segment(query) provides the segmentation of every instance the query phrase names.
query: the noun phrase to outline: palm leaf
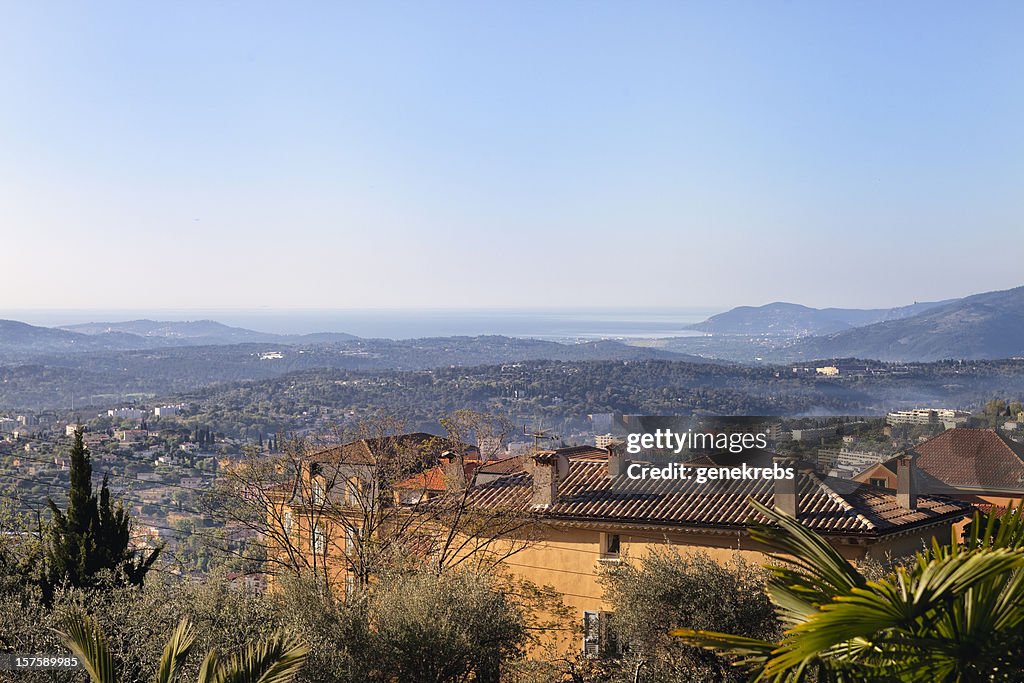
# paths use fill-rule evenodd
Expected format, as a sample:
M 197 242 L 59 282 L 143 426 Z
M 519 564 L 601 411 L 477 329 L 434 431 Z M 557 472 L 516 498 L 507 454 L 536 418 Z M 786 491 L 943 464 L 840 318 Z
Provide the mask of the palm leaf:
M 59 637 L 66 647 L 81 660 L 86 671 L 94 683 L 116 683 L 115 676 L 113 658 L 95 622 L 92 618 L 86 616 L 72 617 L 65 619 L 62 625 L 63 631 L 58 632 Z
M 211 648 L 200 667 L 197 683 L 213 683 L 218 669 L 220 660 L 217 651 Z
M 866 582 L 863 576 L 827 541 L 801 524 L 793 517 L 768 507 L 753 499 L 749 499 L 749 505 L 769 521 L 772 525 L 758 524 L 750 527 L 750 535 L 752 539 L 767 546 L 776 552 L 770 556 L 774 559 L 796 565 L 807 572 L 804 578 L 806 585 L 815 587 L 823 594 L 842 594 L 855 587 L 862 587 Z M 796 578 L 796 572 L 788 572 L 787 577 Z
M 729 653 L 741 658 L 736 665 L 759 665 L 765 663 L 777 646 L 772 642 L 735 635 L 684 628 L 671 629 L 669 634 L 679 638 L 687 644 L 695 647 Z
M 1024 551 L 995 550 L 964 553 L 931 562 L 922 572 L 911 575 L 901 568 L 893 577 L 869 583 L 865 588 L 853 588 L 848 595 L 838 596 L 805 621 L 787 631 L 781 647 L 765 665 L 765 673 L 773 674 L 804 664 L 859 638 L 869 643 L 893 645 L 893 635 L 907 643 L 920 643 L 920 631 L 930 629 L 967 595 L 986 588 L 991 591 L 999 588 L 998 584 L 986 584 L 993 579 L 1011 576 L 1014 571 L 1024 566 Z M 920 656 L 932 660 L 941 654 L 932 647 L 918 649 Z M 884 648 L 893 662 L 891 648 Z M 926 650 L 933 653 L 924 657 Z
M 155 683 L 171 683 L 195 641 L 195 633 L 188 619 L 183 618 L 173 633 L 163 652 L 155 679 Z
M 304 665 L 309 651 L 308 646 L 284 634 L 278 633 L 271 637 L 248 647 L 243 652 L 217 664 L 209 679 L 201 679 L 199 683 L 291 683 Z
M 769 596 L 775 604 L 780 619 L 785 627 L 792 627 L 803 622 L 816 612 L 819 606 L 866 583 L 864 577 L 825 540 L 802 525 L 794 518 L 749 498 L 750 506 L 770 523 L 751 526 L 750 533 L 752 539 L 768 547 L 770 558 L 783 564 L 768 567 L 773 575 L 768 587 Z

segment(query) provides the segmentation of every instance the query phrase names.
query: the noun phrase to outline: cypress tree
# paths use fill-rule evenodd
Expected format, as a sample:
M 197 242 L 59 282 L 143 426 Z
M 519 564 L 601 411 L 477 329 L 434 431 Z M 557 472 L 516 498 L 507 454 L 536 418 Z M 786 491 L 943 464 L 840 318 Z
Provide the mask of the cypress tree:
M 51 499 L 49 503 L 53 516 L 49 531 L 49 541 L 47 549 L 48 578 L 51 585 L 65 582 L 79 587 L 96 585 L 99 572 L 110 569 L 120 581 L 140 585 L 146 573 L 158 557 L 160 547 L 145 556 L 130 547 L 130 517 L 120 503 L 115 507 L 111 500 L 107 476 L 103 481 L 99 498 L 92 491 L 92 461 L 83 441 L 82 430 L 77 429 L 70 452 L 70 483 L 67 512 L 62 512 Z

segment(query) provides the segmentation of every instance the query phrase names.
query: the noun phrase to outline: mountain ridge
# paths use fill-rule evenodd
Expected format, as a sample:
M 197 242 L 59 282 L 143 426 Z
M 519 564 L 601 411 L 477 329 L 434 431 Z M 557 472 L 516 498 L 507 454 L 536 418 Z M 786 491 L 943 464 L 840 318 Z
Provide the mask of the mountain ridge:
M 240 327 L 229 326 L 214 320 L 162 321 L 146 319 L 117 322 L 94 322 L 63 326 L 59 329 L 90 335 L 105 334 L 119 332 L 150 339 L 158 339 L 188 344 L 276 343 L 332 343 L 355 340 L 360 338 L 347 333 L 333 332 L 322 332 L 300 335 L 286 335 L 262 332 Z
M 725 334 L 755 336 L 802 337 L 831 334 L 845 330 L 885 321 L 903 319 L 952 302 L 957 300 L 946 300 L 933 302 L 917 302 L 909 305 L 885 309 L 814 308 L 799 304 L 779 301 L 759 306 L 740 306 L 710 317 L 701 323 L 691 325 L 687 328 L 709 334 Z
M 950 359 L 976 360 L 1024 357 L 1024 285 L 1011 289 L 986 292 L 968 296 L 903 319 L 886 321 L 804 340 L 794 345 L 791 350 L 796 357 L 805 358 L 840 357 L 852 356 L 887 361 L 915 361 L 926 362 Z

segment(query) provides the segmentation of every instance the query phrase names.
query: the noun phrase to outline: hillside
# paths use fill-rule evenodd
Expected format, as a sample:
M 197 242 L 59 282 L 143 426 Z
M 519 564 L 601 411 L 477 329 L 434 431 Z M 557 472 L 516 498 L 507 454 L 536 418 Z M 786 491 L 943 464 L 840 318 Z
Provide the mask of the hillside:
M 462 407 L 553 423 L 601 412 L 640 415 L 716 414 L 721 415 L 877 415 L 894 408 L 921 405 L 978 406 L 994 394 L 1017 396 L 1024 385 L 1024 361 L 983 361 L 963 363 L 910 364 L 898 374 L 881 374 L 824 381 L 815 375 L 780 372 L 778 367 L 702 364 L 666 361 L 619 362 L 607 361 L 560 362 L 530 361 L 511 365 L 441 368 L 423 371 L 359 371 L 332 369 L 298 372 L 258 382 L 217 385 L 171 399 L 199 406 L 196 419 L 226 433 L 289 431 L 309 424 L 313 413 L 327 423 L 340 422 L 350 415 L 381 409 L 406 417 L 411 425 L 425 426 Z M 248 407 L 261 405 L 259 413 Z
M 149 347 L 145 340 L 134 335 L 117 332 L 110 332 L 93 335 L 87 335 L 61 329 L 42 327 L 11 320 L 0 320 L 0 353 L 22 353 L 83 352 L 109 350 L 123 350 Z
M 318 333 L 306 335 L 283 335 L 260 332 L 244 328 L 230 326 L 211 320 L 187 321 L 158 321 L 142 319 L 122 322 L 94 322 L 65 326 L 61 329 L 89 335 L 120 333 L 158 340 L 173 345 L 196 344 L 206 345 L 215 344 L 270 343 L 299 344 L 304 343 L 333 343 L 358 339 L 353 335 L 342 333 Z
M 292 372 L 336 369 L 356 371 L 420 371 L 429 369 L 516 363 L 530 361 L 617 361 L 678 360 L 704 364 L 706 360 L 660 350 L 635 347 L 610 341 L 570 344 L 495 336 L 431 338 L 412 340 L 363 340 L 335 344 L 285 345 L 281 344 L 185 345 L 146 349 L 82 352 L 72 347 L 20 358 L 7 354 L 0 358 L 0 408 L 48 408 L 67 404 L 69 387 L 73 387 L 79 404 L 116 402 L 137 394 L 162 395 L 190 390 L 225 382 L 241 382 L 274 378 Z
M 834 308 L 818 309 L 788 302 L 776 302 L 761 306 L 741 306 L 711 317 L 688 328 L 709 334 L 722 335 L 797 337 L 825 335 L 885 321 L 904 319 L 952 302 L 942 301 L 916 303 L 906 306 L 888 309 L 850 309 Z
M 788 349 L 792 356 L 801 358 L 854 357 L 893 361 L 929 361 L 945 359 L 998 359 L 1024 356 L 1024 286 L 1013 289 L 979 294 L 948 303 L 907 318 L 883 322 L 802 341 Z

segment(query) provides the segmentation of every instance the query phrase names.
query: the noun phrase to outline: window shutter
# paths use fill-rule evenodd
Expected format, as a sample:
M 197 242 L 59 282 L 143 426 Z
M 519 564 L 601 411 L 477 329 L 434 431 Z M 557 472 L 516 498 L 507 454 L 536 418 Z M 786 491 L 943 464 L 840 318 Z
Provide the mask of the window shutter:
M 601 630 L 601 624 L 600 613 L 595 611 L 584 611 L 584 644 L 583 653 L 586 658 L 596 658 L 600 656 L 601 652 L 600 636 Z

